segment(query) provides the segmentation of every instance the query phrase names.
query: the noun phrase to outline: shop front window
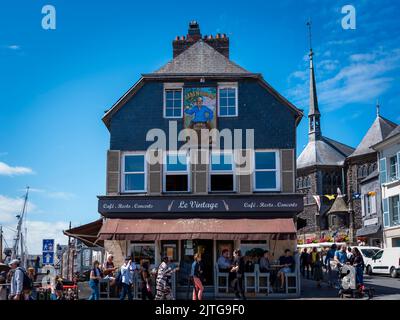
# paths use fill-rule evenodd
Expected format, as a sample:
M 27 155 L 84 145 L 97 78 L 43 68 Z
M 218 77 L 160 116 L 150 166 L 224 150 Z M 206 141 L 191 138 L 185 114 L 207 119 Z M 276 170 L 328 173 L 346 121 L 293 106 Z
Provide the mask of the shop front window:
M 130 248 L 130 252 L 133 258 L 135 263 L 138 264 L 142 265 L 144 263 L 142 262 L 147 262 L 151 265 L 155 265 L 155 244 L 153 243 L 132 243 Z
M 175 262 L 179 260 L 178 249 L 178 241 L 161 241 L 162 255 L 163 257 L 166 256 L 171 260 L 169 261 L 173 261 Z
M 245 266 L 246 272 L 253 272 L 254 270 L 254 265 L 259 263 L 259 259 L 263 256 L 264 251 L 268 249 L 268 245 L 266 240 L 261 240 L 259 241 L 241 241 L 240 248 L 241 251 L 245 261 Z

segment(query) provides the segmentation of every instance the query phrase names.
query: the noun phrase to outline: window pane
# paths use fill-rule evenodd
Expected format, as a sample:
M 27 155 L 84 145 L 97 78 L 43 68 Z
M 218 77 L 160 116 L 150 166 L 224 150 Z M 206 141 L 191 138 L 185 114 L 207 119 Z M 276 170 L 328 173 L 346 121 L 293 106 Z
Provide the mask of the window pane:
M 211 191 L 232 191 L 234 190 L 233 175 L 231 174 L 225 175 L 227 174 L 213 174 L 215 175 L 211 175 L 211 182 L 210 187 L 211 185 Z
M 276 172 L 271 171 L 268 171 L 264 172 L 255 172 L 256 182 L 255 181 L 256 189 L 275 189 L 276 187 Z
M 220 97 L 222 98 L 226 98 L 228 93 L 227 89 L 221 89 L 220 92 Z
M 228 88 L 230 89 L 227 89 L 228 97 L 233 97 L 234 99 L 235 95 L 236 89 L 232 88 Z
M 180 102 L 181 98 L 181 90 L 174 90 L 174 98 L 175 100 L 179 100 Z
M 212 154 L 211 159 L 211 169 L 214 170 L 232 171 L 232 162 L 233 164 L 232 154 L 228 154 L 223 153 L 219 154 Z
M 166 108 L 172 108 L 174 104 L 173 105 L 173 100 L 167 99 L 166 102 Z
M 154 264 L 155 262 L 155 246 L 150 244 L 149 245 L 143 244 L 135 244 L 132 248 L 132 254 L 134 258 L 135 264 L 139 264 L 146 261 L 150 264 Z
M 275 152 L 256 152 L 255 155 L 255 165 L 256 169 L 276 169 L 276 157 Z
M 128 191 L 142 191 L 144 190 L 145 178 L 144 174 L 125 174 L 125 190 Z
M 229 98 L 228 101 L 228 105 L 232 107 L 236 107 L 235 106 L 236 103 L 235 98 Z
M 144 155 L 126 155 L 125 158 L 125 172 L 144 172 Z
M 166 90 L 166 99 L 173 99 L 173 91 L 171 90 Z
M 225 107 L 228 105 L 228 101 L 227 98 L 221 98 L 220 101 L 220 106 Z
M 165 113 L 167 117 L 171 117 L 174 116 L 174 109 L 170 108 L 167 108 L 166 111 L 166 113 Z
M 227 114 L 230 115 L 235 115 L 236 113 L 236 108 L 234 107 L 228 107 L 228 109 L 226 110 L 228 110 Z
M 186 154 L 180 154 L 179 156 L 174 154 L 170 154 L 168 155 L 167 156 L 167 163 L 166 170 L 169 171 L 187 171 L 187 158 Z
M 188 191 L 188 175 L 185 174 L 181 175 L 168 175 L 166 176 L 165 189 L 166 192 L 175 192 L 179 191 L 184 192 Z
M 227 115 L 228 114 L 228 110 L 227 107 L 221 107 L 220 110 L 220 115 Z
M 181 115 L 181 108 L 175 108 L 173 112 L 173 116 L 178 117 L 182 116 Z

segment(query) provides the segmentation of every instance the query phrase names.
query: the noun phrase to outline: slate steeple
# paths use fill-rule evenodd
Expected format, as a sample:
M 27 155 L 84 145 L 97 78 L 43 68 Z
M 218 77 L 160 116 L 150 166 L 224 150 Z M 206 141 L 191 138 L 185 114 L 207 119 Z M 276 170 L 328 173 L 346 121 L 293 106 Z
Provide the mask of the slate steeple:
M 318 106 L 318 100 L 317 95 L 315 75 L 313 59 L 314 53 L 312 48 L 311 27 L 311 22 L 308 22 L 307 25 L 309 27 L 310 47 L 309 57 L 310 63 L 310 97 L 309 112 L 308 116 L 309 120 L 309 141 L 313 141 L 321 139 L 321 134 L 320 119 L 321 115 Z

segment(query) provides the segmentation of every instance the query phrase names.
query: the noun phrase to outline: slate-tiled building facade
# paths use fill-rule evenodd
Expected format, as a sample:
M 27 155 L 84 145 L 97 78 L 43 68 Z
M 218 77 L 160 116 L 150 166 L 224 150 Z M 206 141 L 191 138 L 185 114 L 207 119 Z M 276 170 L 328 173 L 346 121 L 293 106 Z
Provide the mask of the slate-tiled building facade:
M 192 22 L 186 37 L 177 37 L 173 42 L 173 60 L 151 74 L 143 74 L 137 83 L 109 109 L 102 119 L 110 133 L 110 146 L 107 152 L 107 179 L 106 194 L 99 197 L 99 212 L 105 218 L 99 239 L 104 240 L 105 250 L 114 254 L 117 264 L 126 254 L 132 254 L 137 262 L 148 259 L 151 265 L 157 265 L 162 255 L 167 255 L 182 266 L 176 284 L 186 290 L 188 274 L 184 274 L 190 266 L 194 252 L 202 252 L 204 256 L 207 284 L 213 286 L 216 260 L 225 247 L 232 253 L 233 248 L 241 248 L 248 259 L 254 259 L 254 253 L 268 248 L 276 259 L 287 247 L 294 250 L 296 245 L 294 218 L 303 208 L 302 196 L 297 194 L 295 188 L 296 160 L 296 128 L 302 117 L 302 112 L 293 105 L 267 83 L 260 74 L 249 72 L 229 59 L 229 39 L 223 34 L 202 37 L 198 24 Z M 152 129 L 174 136 L 174 124 L 178 132 L 185 128 L 209 130 L 214 129 L 232 131 L 242 128 L 242 147 L 238 150 L 225 149 L 214 154 L 212 149 L 198 150 L 194 147 L 194 153 L 176 152 L 171 144 L 176 144 L 178 148 L 187 140 L 177 141 L 176 137 L 169 141 L 165 149 L 157 149 L 153 156 L 162 154 L 164 163 L 147 163 L 147 152 L 156 140 L 148 137 Z M 254 129 L 254 148 L 247 148 L 246 129 Z M 240 154 L 253 169 L 249 171 L 233 161 Z M 192 156 L 207 154 L 210 163 L 195 163 Z M 214 162 L 221 154 L 228 155 L 221 163 Z

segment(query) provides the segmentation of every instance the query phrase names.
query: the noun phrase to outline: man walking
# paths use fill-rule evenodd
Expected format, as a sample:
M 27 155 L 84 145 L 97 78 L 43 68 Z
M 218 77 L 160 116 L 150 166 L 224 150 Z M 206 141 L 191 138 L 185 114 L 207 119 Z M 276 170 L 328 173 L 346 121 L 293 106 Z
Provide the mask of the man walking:
M 232 286 L 234 287 L 236 300 L 241 298 L 242 300 L 246 300 L 245 294 L 244 291 L 243 281 L 245 265 L 244 260 L 241 254 L 241 250 L 238 249 L 234 251 L 234 265 L 231 271 L 235 273 L 236 277 L 233 281 L 233 285 Z
M 136 266 L 132 260 L 129 256 L 125 258 L 125 262 L 123 266 L 121 266 L 121 282 L 122 288 L 120 298 L 120 300 L 125 300 L 126 295 L 128 295 L 128 300 L 133 300 L 132 291 L 131 292 L 133 281 L 133 273 L 136 268 Z
M 24 269 L 20 266 L 20 262 L 18 259 L 14 259 L 8 264 L 11 268 L 10 272 L 14 273 L 13 274 L 11 280 L 9 300 L 22 300 L 24 299 L 23 295 L 24 273 Z

